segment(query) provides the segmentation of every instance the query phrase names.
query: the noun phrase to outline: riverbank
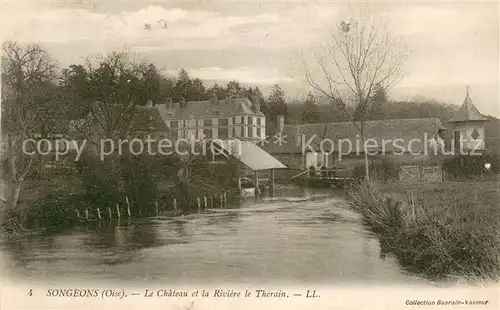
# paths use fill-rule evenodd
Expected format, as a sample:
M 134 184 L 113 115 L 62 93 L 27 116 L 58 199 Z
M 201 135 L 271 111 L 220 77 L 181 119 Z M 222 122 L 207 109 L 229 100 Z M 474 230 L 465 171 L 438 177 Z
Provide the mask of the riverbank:
M 158 183 L 154 190 L 154 194 L 145 201 L 134 200 L 131 196 L 122 195 L 119 201 L 104 200 L 87 189 L 78 178 L 71 179 L 63 178 L 55 179 L 32 179 L 23 184 L 17 208 L 9 209 L 6 202 L 0 205 L 0 210 L 4 218 L 0 224 L 0 239 L 16 239 L 28 236 L 62 232 L 71 229 L 80 224 L 91 223 L 107 222 L 121 218 L 126 219 L 144 218 L 162 213 L 169 212 L 180 215 L 194 210 L 219 207 L 236 198 L 234 192 L 211 184 L 200 186 L 196 184 L 186 187 L 178 187 L 170 182 Z
M 411 184 L 392 183 L 382 184 L 361 184 L 352 189 L 349 195 L 352 208 L 361 214 L 366 225 L 379 236 L 382 253 L 393 254 L 404 268 L 411 272 L 424 277 L 438 280 L 443 278 L 450 279 L 458 278 L 470 281 L 497 280 L 500 274 L 500 209 L 498 203 L 500 196 L 500 184 L 496 182 L 470 182 L 415 183 Z

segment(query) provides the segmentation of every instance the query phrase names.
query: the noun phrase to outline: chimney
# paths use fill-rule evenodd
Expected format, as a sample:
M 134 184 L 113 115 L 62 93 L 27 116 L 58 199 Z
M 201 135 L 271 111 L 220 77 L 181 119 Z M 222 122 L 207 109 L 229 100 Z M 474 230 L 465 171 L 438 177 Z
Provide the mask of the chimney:
M 213 106 L 218 105 L 219 102 L 218 101 L 217 95 L 214 92 L 211 96 L 210 101 Z
M 252 95 L 252 109 L 254 113 L 258 113 L 260 110 L 260 100 L 259 96 L 255 95 Z
M 230 104 L 232 100 L 232 96 L 230 95 L 226 95 L 225 99 L 225 103 L 228 105 Z
M 279 132 L 284 132 L 285 116 L 283 115 L 279 115 L 277 116 Z

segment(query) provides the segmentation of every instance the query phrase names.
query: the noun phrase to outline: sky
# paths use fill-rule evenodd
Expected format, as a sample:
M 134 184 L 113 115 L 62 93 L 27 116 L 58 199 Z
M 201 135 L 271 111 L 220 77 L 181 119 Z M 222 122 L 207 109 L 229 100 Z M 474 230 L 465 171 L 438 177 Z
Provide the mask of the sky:
M 369 4 L 326 1 L 186 1 L 182 2 L 162 1 L 49 1 L 24 2 L 3 0 L 1 10 L 1 39 L 40 44 L 48 50 L 61 67 L 83 62 L 86 57 L 93 57 L 116 50 L 125 50 L 145 56 L 167 74 L 174 74 L 184 67 L 191 76 L 203 79 L 208 86 L 216 82 L 223 83 L 235 79 L 247 85 L 260 86 L 266 94 L 272 84 L 280 84 L 291 98 L 305 95 L 309 89 L 297 68 L 304 51 L 314 53 L 324 42 L 329 42 L 331 33 L 342 20 L 353 18 L 359 8 L 385 21 L 391 35 L 402 39 L 409 51 L 404 67 L 405 77 L 389 91 L 391 99 L 409 99 L 416 96 L 456 104 L 462 104 L 468 85 L 472 100 L 482 113 L 500 117 L 499 82 L 499 10 L 497 2 L 459 2 L 455 1 L 423 2 L 373 2 Z M 149 24 L 151 29 L 145 29 L 145 24 Z

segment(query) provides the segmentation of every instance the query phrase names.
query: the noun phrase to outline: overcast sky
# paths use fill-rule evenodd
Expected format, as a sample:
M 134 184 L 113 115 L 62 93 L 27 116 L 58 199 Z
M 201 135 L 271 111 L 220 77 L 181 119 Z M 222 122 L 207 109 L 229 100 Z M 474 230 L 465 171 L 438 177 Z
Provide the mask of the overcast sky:
M 287 2 L 281 1 L 244 2 L 240 1 L 168 2 L 69 1 L 49 2 L 17 2 L 4 0 L 2 7 L 2 40 L 39 43 L 48 49 L 62 67 L 81 62 L 88 56 L 119 49 L 140 53 L 148 58 L 166 73 L 174 74 L 183 67 L 193 76 L 204 79 L 207 84 L 235 79 L 243 83 L 261 86 L 266 91 L 268 85 L 277 83 L 283 86 L 289 97 L 304 94 L 309 89 L 296 80 L 296 73 L 293 69 L 300 51 L 309 50 L 328 39 L 329 34 L 341 21 L 350 17 L 353 7 L 341 2 Z M 392 98 L 409 98 L 418 95 L 461 105 L 465 94 L 465 86 L 469 84 L 472 100 L 483 113 L 500 117 L 498 77 L 499 12 L 497 3 L 461 3 L 440 1 L 433 4 L 428 2 L 379 3 L 370 5 L 370 11 L 386 20 L 392 33 L 403 38 L 411 52 L 405 67 L 407 75 L 390 93 Z M 145 23 L 152 25 L 150 31 L 144 28 Z

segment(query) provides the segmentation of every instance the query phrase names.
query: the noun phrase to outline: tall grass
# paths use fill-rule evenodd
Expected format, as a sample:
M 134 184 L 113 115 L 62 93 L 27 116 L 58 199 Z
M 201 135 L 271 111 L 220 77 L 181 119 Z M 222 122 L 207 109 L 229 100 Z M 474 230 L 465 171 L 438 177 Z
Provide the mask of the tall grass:
M 394 184 L 380 186 L 372 183 L 361 182 L 352 188 L 349 195 L 352 208 L 361 215 L 365 224 L 380 237 L 382 252 L 392 253 L 404 268 L 411 272 L 428 278 L 439 279 L 456 277 L 469 280 L 498 280 L 500 275 L 500 210 L 497 205 L 499 189 L 497 183 L 444 183 L 439 185 L 419 184 L 408 185 Z

